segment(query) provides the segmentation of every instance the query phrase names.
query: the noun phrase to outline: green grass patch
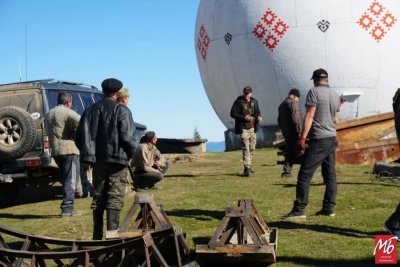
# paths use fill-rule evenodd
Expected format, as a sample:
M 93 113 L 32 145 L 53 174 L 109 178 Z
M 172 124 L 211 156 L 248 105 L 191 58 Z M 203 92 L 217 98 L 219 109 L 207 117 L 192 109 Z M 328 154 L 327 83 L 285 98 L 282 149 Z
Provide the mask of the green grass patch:
M 399 184 L 373 181 L 370 174 L 373 166 L 369 165 L 363 166 L 343 165 L 337 166 L 338 188 L 336 217 L 331 218 L 314 216 L 315 212 L 321 209 L 325 187 L 319 169 L 315 174 L 311 184 L 309 202 L 307 209 L 307 219 L 299 221 L 283 221 L 279 218 L 290 211 L 295 197 L 296 176 L 299 166 L 295 165 L 292 178 L 281 178 L 282 166 L 275 163 L 281 159 L 274 149 L 259 149 L 255 152 L 253 168 L 257 173 L 248 178 L 242 177 L 241 151 L 218 153 L 205 153 L 200 155 L 178 156 L 171 158 L 172 164 L 166 178 L 160 183 L 164 190 L 151 190 L 156 204 L 162 204 L 165 211 L 172 222 L 180 226 L 187 235 L 188 243 L 194 251 L 196 244 L 206 244 L 213 235 L 225 213 L 227 207 L 236 206 L 239 199 L 253 199 L 256 208 L 269 226 L 278 228 L 277 266 L 374 266 L 374 235 L 386 233 L 381 225 L 393 211 L 398 203 Z M 83 212 L 82 217 L 60 218 L 61 189 L 58 184 L 46 193 L 37 190 L 32 195 L 32 189 L 22 189 L 21 205 L 0 209 L 0 223 L 23 232 L 56 238 L 69 239 L 91 239 L 92 231 L 92 212 L 90 208 L 91 199 L 76 199 L 76 209 Z M 133 203 L 135 197 L 126 197 L 121 220 Z

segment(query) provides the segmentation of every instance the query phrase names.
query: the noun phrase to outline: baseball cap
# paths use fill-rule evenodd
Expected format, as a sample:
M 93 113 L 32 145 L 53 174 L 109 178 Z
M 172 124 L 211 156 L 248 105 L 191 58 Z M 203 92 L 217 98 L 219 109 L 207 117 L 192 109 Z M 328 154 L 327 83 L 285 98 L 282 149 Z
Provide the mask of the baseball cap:
M 252 93 L 252 88 L 250 86 L 246 86 L 245 88 L 244 86 L 243 93 Z
M 321 68 L 316 70 L 313 73 L 311 80 L 316 79 L 328 78 L 328 74 L 327 71 Z

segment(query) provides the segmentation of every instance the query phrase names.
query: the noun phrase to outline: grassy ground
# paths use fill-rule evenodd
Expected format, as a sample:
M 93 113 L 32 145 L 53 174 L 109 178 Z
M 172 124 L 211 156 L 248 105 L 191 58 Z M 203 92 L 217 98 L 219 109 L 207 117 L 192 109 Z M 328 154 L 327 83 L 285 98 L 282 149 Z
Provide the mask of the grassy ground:
M 161 183 L 163 190 L 149 190 L 153 193 L 156 204 L 162 204 L 165 211 L 172 222 L 180 226 L 187 235 L 188 243 L 194 251 L 196 244 L 207 244 L 224 216 L 226 208 L 236 206 L 239 199 L 253 199 L 255 206 L 269 227 L 278 227 L 278 246 L 276 266 L 374 266 L 374 235 L 386 233 L 381 225 L 394 210 L 398 203 L 399 185 L 394 183 L 371 181 L 372 166 L 337 166 L 338 186 L 336 217 L 323 217 L 313 215 L 321 208 L 324 189 L 319 169 L 312 180 L 306 220 L 291 221 L 283 221 L 279 218 L 291 210 L 295 195 L 296 175 L 292 178 L 280 178 L 282 166 L 275 163 L 282 159 L 276 155 L 277 149 L 260 149 L 255 152 L 254 169 L 257 173 L 247 179 L 240 176 L 243 170 L 240 159 L 241 151 L 173 157 L 171 166 L 167 176 Z M 92 213 L 90 209 L 91 199 L 76 199 L 76 209 L 84 212 L 81 217 L 60 219 L 60 188 L 56 186 L 45 195 L 32 189 L 22 191 L 21 205 L 8 208 L 0 209 L 0 223 L 24 232 L 58 238 L 69 239 L 90 239 L 92 232 Z M 133 202 L 134 196 L 126 197 L 121 220 Z M 299 166 L 295 165 L 293 173 L 297 174 Z

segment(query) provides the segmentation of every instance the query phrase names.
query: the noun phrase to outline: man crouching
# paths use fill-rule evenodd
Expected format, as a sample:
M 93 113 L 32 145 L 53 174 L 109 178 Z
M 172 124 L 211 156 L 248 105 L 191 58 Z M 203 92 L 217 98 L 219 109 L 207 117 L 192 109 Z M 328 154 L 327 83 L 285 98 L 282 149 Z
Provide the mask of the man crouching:
M 165 174 L 169 167 L 169 162 L 162 158 L 160 152 L 155 145 L 157 141 L 157 137 L 154 131 L 148 131 L 143 137 L 134 155 L 132 162 L 132 166 L 134 169 L 134 178 L 133 176 L 135 190 L 139 192 L 141 191 L 145 191 L 149 189 L 162 189 L 162 187 L 156 184 L 162 180 Z

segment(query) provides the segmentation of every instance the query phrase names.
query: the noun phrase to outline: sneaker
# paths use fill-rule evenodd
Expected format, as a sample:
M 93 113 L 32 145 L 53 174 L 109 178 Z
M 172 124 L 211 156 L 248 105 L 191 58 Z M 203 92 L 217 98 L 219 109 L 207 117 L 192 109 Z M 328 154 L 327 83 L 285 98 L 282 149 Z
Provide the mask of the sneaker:
M 281 176 L 281 178 L 290 178 L 291 176 L 291 174 L 289 173 L 282 173 Z
M 67 212 L 63 212 L 61 213 L 61 217 L 74 217 L 81 216 L 82 214 L 81 212 L 73 211 L 69 211 Z
M 281 217 L 281 219 L 285 220 L 296 219 L 306 219 L 306 216 L 304 211 L 294 211 L 292 210 L 291 212 Z
M 333 210 L 329 210 L 323 209 L 321 210 L 315 213 L 317 214 L 314 215 L 319 216 L 326 216 L 333 217 L 335 216 L 335 212 Z
M 395 235 L 399 238 L 397 239 L 400 240 L 400 229 L 394 228 L 387 225 L 386 222 L 383 225 L 383 226 L 390 234 Z
M 250 167 L 250 172 L 251 174 L 255 174 L 256 172 L 251 168 Z
M 163 189 L 163 187 L 159 185 L 155 185 L 150 189 L 154 189 L 159 190 Z

